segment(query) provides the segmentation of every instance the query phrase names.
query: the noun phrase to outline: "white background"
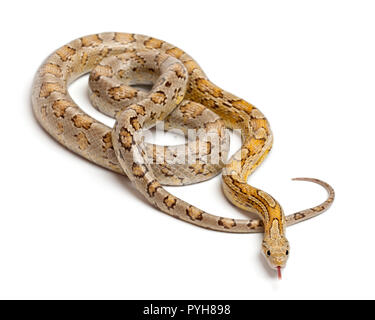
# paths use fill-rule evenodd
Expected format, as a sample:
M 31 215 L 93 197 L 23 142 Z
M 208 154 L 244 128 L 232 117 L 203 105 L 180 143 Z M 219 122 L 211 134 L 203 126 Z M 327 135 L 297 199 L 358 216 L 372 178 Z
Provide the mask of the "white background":
M 0 24 L 2 32 L 0 89 L 1 94 L 0 261 L 0 298 L 143 299 L 204 299 L 374 298 L 374 238 L 375 228 L 374 185 L 375 33 L 375 5 L 372 1 L 76 1 L 9 1 L 2 6 Z M 267 159 L 250 179 L 250 183 L 267 191 L 279 200 L 287 214 L 318 204 L 326 198 L 325 190 L 311 183 L 293 182 L 289 178 L 303 176 L 322 178 L 334 186 L 337 196 L 331 209 L 318 217 L 287 229 L 292 252 L 281 281 L 277 281 L 276 275 L 268 270 L 260 254 L 261 234 L 227 234 L 205 230 L 174 219 L 152 208 L 133 188 L 128 179 L 92 164 L 68 151 L 48 136 L 37 123 L 31 112 L 30 90 L 34 74 L 41 62 L 54 50 L 77 37 L 103 31 L 116 31 L 147 34 L 173 43 L 194 57 L 215 84 L 255 104 L 269 118 L 275 137 L 274 148 Z M 218 177 L 208 182 L 188 187 L 168 188 L 172 193 L 205 210 L 221 216 L 241 217 L 240 213 L 228 203 L 221 191 L 220 181 Z M 86 78 L 82 78 L 70 87 L 71 95 L 88 113 L 109 124 L 114 122 L 95 112 L 88 103 Z M 177 138 L 171 136 L 163 140 L 177 144 Z M 239 140 L 234 138 L 232 150 L 239 146 Z

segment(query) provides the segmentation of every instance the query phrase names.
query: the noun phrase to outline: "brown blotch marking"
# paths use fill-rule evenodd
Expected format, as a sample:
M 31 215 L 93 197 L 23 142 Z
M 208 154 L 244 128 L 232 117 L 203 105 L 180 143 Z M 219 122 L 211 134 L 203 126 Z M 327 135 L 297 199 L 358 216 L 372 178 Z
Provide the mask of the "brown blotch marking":
M 130 99 L 136 97 L 137 95 L 137 90 L 134 89 L 127 86 L 121 85 L 118 87 L 113 87 L 108 89 L 107 92 L 110 97 L 114 100 L 118 101 L 126 99 Z
M 161 172 L 162 172 L 164 176 L 170 177 L 174 176 L 174 174 L 170 169 L 166 167 L 162 167 Z M 156 158 L 156 154 L 155 157 Z M 156 163 L 156 159 L 155 160 Z
M 164 84 L 166 87 L 170 87 L 172 83 L 168 81 Z
M 128 108 L 129 109 L 134 110 L 137 114 L 138 115 L 145 115 L 146 111 L 144 106 L 138 105 L 133 105 Z
M 163 43 L 163 41 L 153 38 L 151 38 L 147 40 L 144 43 L 145 47 L 147 48 L 154 49 L 152 48 L 156 49 L 161 48 L 161 47 Z
M 169 55 L 173 56 L 178 59 L 185 53 L 180 49 L 176 47 L 175 47 L 167 50 L 166 49 L 166 53 Z
M 294 216 L 294 220 L 299 220 L 305 217 L 305 214 L 301 213 L 296 213 Z
M 139 130 L 141 127 L 141 126 L 137 118 L 138 117 L 131 117 L 130 120 L 130 122 L 132 126 L 135 130 Z
M 164 92 L 161 91 L 157 91 L 152 94 L 150 98 L 153 102 L 157 104 L 164 105 L 166 101 L 167 98 Z
M 102 41 L 99 37 L 99 36 L 95 34 L 96 35 L 91 35 L 81 38 L 82 46 L 85 47 L 93 46 L 97 46 L 102 43 Z
M 103 151 L 105 152 L 109 149 L 113 149 L 112 138 L 111 132 L 110 131 L 108 132 L 104 135 L 102 139 L 103 145 Z
M 234 227 L 235 225 L 236 227 L 236 223 L 234 219 L 224 218 L 220 218 L 218 222 L 218 225 L 222 226 L 226 229 L 229 229 Z
M 172 69 L 175 73 L 178 78 L 185 79 L 186 77 L 185 71 L 181 65 L 182 64 L 175 63 L 172 67 Z
M 166 196 L 163 200 L 163 203 L 166 205 L 168 209 L 170 209 L 174 208 L 177 202 L 177 199 L 174 197 L 170 195 Z
M 66 100 L 56 100 L 53 104 L 52 106 L 55 116 L 59 118 L 59 117 L 64 118 L 65 114 L 67 108 L 70 107 L 74 106 L 70 101 Z
M 203 214 L 204 212 L 192 206 L 189 206 L 187 210 L 186 208 L 186 213 L 192 221 L 197 220 L 201 221 L 203 218 Z
M 134 163 L 133 163 L 132 167 L 132 171 L 135 177 L 140 178 L 144 177 L 147 171 L 148 171 L 145 165 Z
M 223 97 L 223 93 L 221 89 L 213 84 L 209 81 L 206 79 L 202 78 L 198 78 L 197 80 L 196 78 L 196 83 L 198 90 L 202 92 L 203 93 L 207 93 L 211 95 L 216 98 L 221 98 Z
M 247 225 L 247 227 L 251 229 L 255 229 L 259 227 L 263 226 L 263 222 L 260 220 L 251 220 Z
M 318 212 L 324 210 L 325 207 L 320 205 L 321 206 L 319 206 L 312 208 L 313 211 Z
M 120 142 L 123 147 L 128 151 L 130 151 L 133 143 L 133 137 L 132 135 L 126 128 L 122 127 L 120 131 L 120 136 L 119 134 L 120 140 Z
M 89 129 L 91 126 L 93 122 L 92 118 L 86 115 L 76 114 L 78 115 L 73 116 L 72 119 L 73 122 L 75 127 L 80 128 Z
M 60 58 L 63 62 L 65 62 L 71 58 L 76 52 L 76 49 L 70 47 L 66 45 L 56 51 L 56 53 Z
M 197 174 L 202 174 L 204 173 L 204 169 L 206 164 L 197 162 L 197 163 L 190 165 L 189 168 L 190 169 L 195 173 L 193 174 L 199 175 Z
M 54 92 L 65 93 L 65 89 L 58 83 L 57 83 L 46 82 L 42 84 L 41 87 L 39 95 L 40 98 L 44 98 L 48 97 Z
M 151 198 L 152 197 L 156 194 L 157 189 L 161 187 L 160 183 L 156 180 L 154 180 L 149 183 L 148 182 L 147 188 L 147 192 Z
M 75 137 L 76 137 L 79 149 L 84 150 L 86 150 L 90 143 L 89 142 L 86 136 L 83 132 L 79 132 Z
M 153 120 L 154 120 L 157 114 L 156 112 L 152 111 L 151 111 L 150 115 L 150 119 Z
M 193 60 L 189 60 L 189 61 L 184 62 L 184 64 L 189 74 L 191 74 L 195 69 L 199 69 L 199 65 L 194 61 Z
M 57 77 L 61 77 L 62 76 L 62 72 L 61 67 L 56 64 L 50 63 L 46 63 L 42 68 L 42 74 L 51 74 Z
M 123 33 L 116 33 L 114 39 L 115 41 L 123 44 L 127 44 L 135 41 L 134 35 L 133 34 Z

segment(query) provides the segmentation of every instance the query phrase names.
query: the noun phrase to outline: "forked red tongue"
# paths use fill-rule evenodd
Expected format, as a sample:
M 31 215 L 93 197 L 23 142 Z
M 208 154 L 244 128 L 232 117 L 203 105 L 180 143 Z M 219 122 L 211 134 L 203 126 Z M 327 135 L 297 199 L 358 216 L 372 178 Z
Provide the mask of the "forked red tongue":
M 278 279 L 281 280 L 282 278 L 281 271 L 281 267 L 279 266 L 277 267 Z

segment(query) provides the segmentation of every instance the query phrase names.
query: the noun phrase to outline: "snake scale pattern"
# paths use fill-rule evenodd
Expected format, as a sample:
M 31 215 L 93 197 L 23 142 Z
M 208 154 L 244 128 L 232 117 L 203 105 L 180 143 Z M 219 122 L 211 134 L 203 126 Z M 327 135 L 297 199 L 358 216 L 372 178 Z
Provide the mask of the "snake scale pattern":
M 212 230 L 239 233 L 264 232 L 262 251 L 270 266 L 279 272 L 285 265 L 289 255 L 289 243 L 285 236 L 286 227 L 313 217 L 327 210 L 334 200 L 334 191 L 326 182 L 311 178 L 300 178 L 294 179 L 318 183 L 328 191 L 328 199 L 318 206 L 285 216 L 282 207 L 271 195 L 247 183 L 248 177 L 261 163 L 272 147 L 273 136 L 267 119 L 255 106 L 218 87 L 210 81 L 195 60 L 179 48 L 161 40 L 144 35 L 109 32 L 82 37 L 63 46 L 49 56 L 37 71 L 32 90 L 32 103 L 35 116 L 44 129 L 54 138 L 69 149 L 92 162 L 118 173 L 126 175 L 147 200 L 160 210 L 178 219 Z M 166 191 L 163 185 L 185 185 L 206 180 L 221 172 L 224 194 L 235 206 L 258 214 L 259 219 L 235 219 L 217 216 L 206 212 L 178 198 Z M 91 100 L 94 106 L 102 112 L 117 119 L 113 130 L 83 112 L 68 94 L 68 85 L 82 75 L 89 72 L 90 76 Z M 157 121 L 164 121 L 166 127 L 180 129 L 187 137 L 188 129 L 199 129 L 202 133 L 191 139 L 187 139 L 186 145 L 164 147 L 145 143 L 141 133 L 156 125 Z M 229 140 L 226 128 L 241 130 L 242 147 L 227 161 Z M 152 88 L 147 92 L 134 86 L 141 84 L 151 84 Z M 190 159 L 186 161 L 175 162 L 176 158 Z

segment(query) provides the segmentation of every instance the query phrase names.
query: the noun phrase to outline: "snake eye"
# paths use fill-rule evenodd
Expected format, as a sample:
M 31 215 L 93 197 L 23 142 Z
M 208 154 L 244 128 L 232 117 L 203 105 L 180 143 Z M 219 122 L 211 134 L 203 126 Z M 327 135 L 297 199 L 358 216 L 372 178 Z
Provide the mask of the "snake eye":
M 271 254 L 270 250 L 267 250 L 266 254 L 268 255 L 266 256 L 270 256 Z
M 285 253 L 287 256 L 289 253 L 289 251 L 287 249 Z

